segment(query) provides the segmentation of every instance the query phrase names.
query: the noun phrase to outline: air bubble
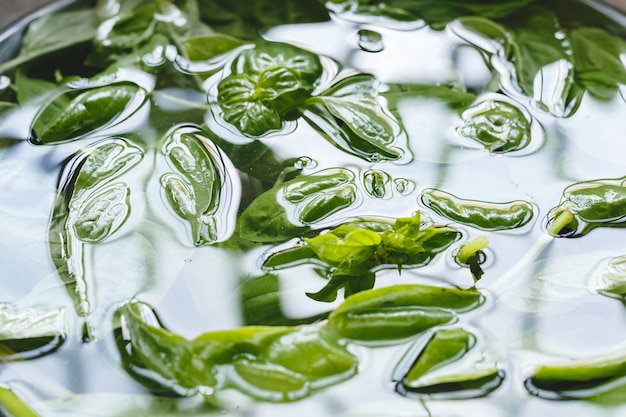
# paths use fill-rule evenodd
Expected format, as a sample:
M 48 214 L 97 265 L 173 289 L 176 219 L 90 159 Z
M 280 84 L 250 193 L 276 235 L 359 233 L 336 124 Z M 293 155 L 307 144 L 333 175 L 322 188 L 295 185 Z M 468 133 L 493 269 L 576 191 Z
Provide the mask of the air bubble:
M 405 178 L 396 178 L 394 181 L 395 188 L 399 193 L 403 195 L 407 195 L 411 193 L 415 188 L 415 183 Z
M 360 48 L 364 51 L 374 53 L 380 52 L 384 49 L 384 45 L 382 39 L 382 35 L 375 31 L 364 29 L 358 30 L 358 44 Z

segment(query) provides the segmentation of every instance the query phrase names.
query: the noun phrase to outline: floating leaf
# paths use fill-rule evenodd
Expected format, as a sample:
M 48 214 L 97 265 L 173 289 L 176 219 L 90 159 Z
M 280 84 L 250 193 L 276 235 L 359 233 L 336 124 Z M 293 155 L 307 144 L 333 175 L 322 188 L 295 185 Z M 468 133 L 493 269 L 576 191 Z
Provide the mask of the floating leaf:
M 456 321 L 457 314 L 477 308 L 483 301 L 482 295 L 475 289 L 462 290 L 455 288 L 449 288 L 421 285 L 406 285 L 397 285 L 360 292 L 347 298 L 337 309 L 330 314 L 328 325 L 335 330 L 343 337 L 354 340 L 373 341 L 390 341 L 407 338 L 418 334 L 432 327 Z
M 322 328 L 312 327 L 244 327 L 238 329 L 205 333 L 192 340 L 185 339 L 162 328 L 146 304 L 130 303 L 121 307 L 117 314 L 123 329 L 123 339 L 118 341 L 118 346 L 128 357 L 128 363 L 134 363 L 134 374 L 139 368 L 154 373 L 153 377 L 181 395 L 193 395 L 198 392 L 208 394 L 214 390 L 232 386 L 255 397 L 268 401 L 290 401 L 310 395 L 311 391 L 347 379 L 356 373 L 357 360 L 331 333 Z
M 39 112 L 33 123 L 33 129 L 40 141 L 45 144 L 50 144 L 72 140 L 90 132 L 100 129 L 116 122 L 120 122 L 120 116 L 134 112 L 142 105 L 146 97 L 146 91 L 133 84 L 120 84 L 94 88 L 81 92 L 68 92 L 61 95 L 56 98 Z
M 201 246 L 226 240 L 231 236 L 234 228 L 234 217 L 238 208 L 239 179 L 232 174 L 234 169 L 228 159 L 219 148 L 203 135 L 201 130 L 194 127 L 185 127 L 176 129 L 168 134 L 162 149 L 163 154 L 174 171 L 162 175 L 161 182 L 167 201 L 177 215 L 190 225 L 193 245 Z
M 9 362 L 36 358 L 51 353 L 57 349 L 64 343 L 67 333 L 67 315 L 65 309 L 45 309 L 36 307 L 20 309 L 4 304 L 0 304 L 0 362 Z
M 499 231 L 510 230 L 523 227 L 533 220 L 535 213 L 533 205 L 523 200 L 519 200 L 501 203 L 497 202 L 487 202 L 475 200 L 463 199 L 438 189 L 425 189 L 421 194 L 420 199 L 421 203 L 441 216 L 464 225 L 487 231 Z

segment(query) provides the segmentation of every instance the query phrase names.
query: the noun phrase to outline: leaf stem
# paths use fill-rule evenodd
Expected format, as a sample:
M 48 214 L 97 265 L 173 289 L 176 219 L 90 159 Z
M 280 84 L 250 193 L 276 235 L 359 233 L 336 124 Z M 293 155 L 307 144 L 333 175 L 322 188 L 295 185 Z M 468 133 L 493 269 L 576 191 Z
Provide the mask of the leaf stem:
M 1 408 L 8 412 L 8 415 L 15 417 L 41 417 L 36 413 L 9 388 L 0 384 L 0 404 Z
M 574 220 L 574 215 L 570 210 L 566 209 L 558 214 L 553 220 L 549 228 L 548 229 L 548 233 L 553 236 L 557 236 L 566 226 Z

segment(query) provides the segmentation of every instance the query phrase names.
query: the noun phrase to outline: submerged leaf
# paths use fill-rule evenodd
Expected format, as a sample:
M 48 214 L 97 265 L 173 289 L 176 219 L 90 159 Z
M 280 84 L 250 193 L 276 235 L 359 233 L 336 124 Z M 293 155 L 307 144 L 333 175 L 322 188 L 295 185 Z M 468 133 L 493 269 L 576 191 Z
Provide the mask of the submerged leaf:
M 142 369 L 153 373 L 152 379 L 158 381 L 181 395 L 208 394 L 223 388 L 234 387 L 252 396 L 268 401 L 290 401 L 310 395 L 311 391 L 335 384 L 356 374 L 357 359 L 336 338 L 332 333 L 317 327 L 271 327 L 267 326 L 251 327 L 205 333 L 192 340 L 185 339 L 162 328 L 147 305 L 139 303 L 130 303 L 121 307 L 117 313 L 123 329 L 123 337 L 118 342 L 118 348 L 127 354 L 127 366 L 133 364 L 133 375 Z

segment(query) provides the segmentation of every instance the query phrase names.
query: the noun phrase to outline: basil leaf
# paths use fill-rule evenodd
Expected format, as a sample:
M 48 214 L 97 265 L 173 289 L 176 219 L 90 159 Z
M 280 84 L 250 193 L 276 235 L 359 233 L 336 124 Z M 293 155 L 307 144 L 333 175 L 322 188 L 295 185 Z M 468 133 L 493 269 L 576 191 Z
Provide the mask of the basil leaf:
M 58 192 L 55 200 L 48 233 L 48 237 L 51 257 L 57 271 L 74 303 L 75 310 L 81 316 L 86 316 L 92 311 L 84 265 L 84 244 L 97 243 L 111 236 L 121 225 L 126 218 L 130 209 L 127 200 L 127 186 L 121 184 L 111 188 L 109 185 L 112 180 L 135 167 L 142 159 L 143 151 L 121 139 L 111 139 L 78 151 L 66 166 L 66 171 L 62 173 Z M 115 204 L 105 198 L 110 192 Z
M 495 54 L 512 63 L 515 69 L 515 78 L 521 90 L 532 99 L 544 110 L 558 117 L 567 117 L 575 111 L 581 99 L 580 91 L 576 86 L 572 47 L 567 39 L 564 31 L 553 12 L 537 6 L 530 6 L 516 14 L 500 21 L 500 25 L 482 17 L 460 19 L 459 22 L 466 28 L 495 42 L 495 46 L 485 52 L 491 55 Z M 510 73 L 501 73 L 501 78 L 510 78 Z
M 399 107 L 399 103 L 403 100 L 414 98 L 420 98 L 426 100 L 435 100 L 443 103 L 452 109 L 456 110 L 460 113 L 472 104 L 476 99 L 476 95 L 466 91 L 465 89 L 453 84 L 448 85 L 444 84 L 431 85 L 427 84 L 389 84 L 387 90 L 380 93 L 387 101 L 391 112 L 397 117 L 397 111 Z
M 130 190 L 124 183 L 120 184 L 114 184 L 88 197 L 78 209 L 77 218 L 73 224 L 73 231 L 76 237 L 84 242 L 91 243 L 97 243 L 102 241 L 114 234 L 123 224 L 130 214 L 130 204 L 129 202 Z
M 344 169 L 329 169 L 305 176 L 300 176 L 276 186 L 257 197 L 242 213 L 239 220 L 239 231 L 242 238 L 256 242 L 279 242 L 301 235 L 310 229 L 315 223 L 351 206 L 357 199 L 358 191 L 354 183 L 355 178 L 351 171 Z M 292 216 L 288 211 L 293 211 L 296 223 L 291 221 Z
M 453 195 L 437 189 L 425 189 L 421 194 L 420 200 L 425 206 L 449 220 L 482 230 L 491 231 L 500 231 L 521 228 L 533 220 L 535 213 L 533 205 L 525 201 L 519 200 L 501 203 L 487 202 L 459 198 Z
M 168 133 L 161 151 L 174 171 L 161 175 L 161 183 L 169 204 L 176 214 L 190 226 L 191 238 L 194 245 L 202 246 L 228 239 L 234 230 L 234 217 L 238 208 L 239 181 L 230 162 L 220 149 L 208 139 L 202 135 L 202 131 L 194 127 L 183 127 Z
M 488 100 L 471 107 L 464 113 L 464 125 L 457 130 L 459 134 L 483 145 L 487 151 L 494 153 L 506 153 L 518 151 L 527 147 L 531 141 L 531 128 L 530 121 L 521 109 L 509 102 L 498 100 Z
M 626 355 L 622 354 L 581 360 L 575 360 L 539 366 L 525 382 L 526 387 L 532 394 L 543 398 L 556 399 L 579 399 L 598 400 L 602 401 L 603 397 L 609 398 L 617 392 L 618 399 L 621 393 L 622 401 L 625 388 L 624 376 L 626 372 Z
M 0 304 L 0 361 L 9 362 L 33 359 L 51 353 L 57 349 L 66 341 L 68 323 L 66 311 L 62 309 L 48 310 L 36 307 L 21 309 L 5 304 Z
M 604 179 L 581 182 L 567 187 L 563 192 L 560 204 L 549 211 L 548 216 L 548 232 L 553 235 L 564 237 L 575 237 L 583 235 L 598 227 L 620 227 L 625 225 L 626 217 L 626 190 L 625 177 L 615 179 Z
M 233 73 L 219 82 L 217 99 L 225 121 L 235 126 L 242 134 L 255 137 L 280 129 L 286 116 L 310 96 L 322 73 L 322 67 L 318 56 L 312 53 L 288 44 L 263 42 L 250 49 L 243 51 L 232 64 Z
M 15 58 L 0 64 L 0 74 L 31 61 L 58 51 L 63 51 L 76 45 L 86 43 L 92 40 L 96 34 L 98 22 L 93 9 L 87 9 L 47 14 L 31 23 L 26 31 L 22 40 L 22 47 L 19 55 Z
M 94 47 L 87 61 L 91 65 L 104 66 L 118 62 L 131 62 L 141 57 L 139 51 L 144 50 L 156 41 L 161 43 L 160 39 L 165 39 L 164 45 L 174 44 L 183 52 L 184 39 L 212 34 L 212 30 L 198 19 L 199 11 L 196 1 L 173 2 L 164 0 L 162 1 L 144 1 L 133 4 L 124 4 L 128 2 L 116 2 L 108 7 L 107 11 L 114 10 L 114 13 L 106 13 L 107 20 L 98 34 L 94 41 Z
M 608 100 L 612 98 L 618 90 L 618 86 L 626 84 L 626 70 L 620 57 L 626 50 L 626 41 L 610 34 L 600 28 L 582 27 L 569 31 L 569 37 L 573 48 L 576 80 L 592 95 L 597 98 Z
M 318 119 L 307 118 L 311 123 L 324 134 L 334 145 L 343 150 L 367 160 L 392 160 L 400 158 L 401 152 L 393 147 L 401 133 L 401 127 L 398 121 L 385 110 L 379 99 L 375 78 L 368 74 L 357 74 L 341 80 L 319 95 L 309 100 L 308 111 L 313 113 Z
M 245 44 L 245 42 L 237 38 L 223 34 L 215 33 L 217 34 L 209 34 L 187 38 L 183 41 L 183 45 L 186 56 L 193 61 L 198 61 L 209 60 L 223 54 L 231 51 Z
M 420 18 L 433 27 L 438 29 L 444 27 L 447 23 L 464 16 L 478 15 L 493 18 L 501 18 L 513 14 L 536 0 L 511 0 L 501 1 L 493 0 L 473 1 L 451 0 L 385 0 L 381 2 L 372 0 L 359 0 L 353 9 L 356 14 L 383 16 L 401 21 Z M 344 4 L 351 4 L 343 0 L 332 0 L 333 3 Z M 393 9 L 393 14 L 387 11 Z
M 17 96 L 17 100 L 20 105 L 25 106 L 41 100 L 54 91 L 57 87 L 57 85 L 51 82 L 26 76 L 22 71 L 17 71 L 15 78 L 15 88 Z M 69 100 L 65 99 L 66 100 L 61 99 L 56 104 L 58 108 L 57 111 L 62 111 L 61 109 L 67 105 Z
M 68 92 L 61 95 L 56 98 L 39 112 L 33 123 L 33 129 L 40 141 L 45 144 L 50 144 L 72 140 L 95 130 L 101 129 L 115 122 L 121 122 L 120 118 L 136 111 L 143 103 L 146 97 L 146 91 L 133 84 L 119 84 L 90 89 L 83 92 Z
M 179 394 L 192 395 L 200 391 L 206 393 L 210 390 L 233 387 L 258 398 L 271 401 L 287 401 L 308 396 L 311 391 L 349 378 L 356 373 L 357 359 L 342 345 L 331 332 L 315 327 L 247 327 L 231 330 L 206 333 L 192 340 L 185 339 L 162 328 L 146 304 L 130 303 L 121 307 L 117 313 L 125 336 L 117 347 L 127 352 L 136 367 L 154 372 L 160 380 Z
M 418 356 L 408 372 L 404 377 L 403 382 L 407 387 L 416 388 L 424 385 L 421 380 L 423 380 L 425 375 L 439 368 L 456 361 L 465 355 L 476 343 L 476 338 L 472 333 L 460 328 L 455 328 L 451 329 L 444 329 L 434 332 Z
M 281 306 L 281 298 L 289 296 L 287 291 L 281 291 L 279 284 L 279 280 L 277 276 L 273 274 L 266 274 L 258 277 L 250 277 L 244 280 L 241 286 L 242 312 L 245 325 L 255 325 L 290 326 L 305 324 L 309 324 L 326 318 L 327 314 L 321 314 L 309 317 L 298 318 L 286 316 Z
M 432 327 L 454 321 L 457 313 L 461 313 L 477 308 L 483 301 L 482 295 L 476 289 L 462 290 L 455 288 L 446 288 L 422 285 L 396 285 L 377 289 L 363 291 L 349 297 L 335 310 L 329 315 L 328 326 L 338 332 L 341 336 L 349 339 L 367 341 L 391 341 L 410 337 Z
M 289 24 L 324 22 L 329 20 L 329 15 L 323 3 L 315 0 L 218 0 L 198 0 L 198 7 L 201 19 L 217 31 L 226 33 L 240 38 L 251 39 L 258 38 L 258 30 L 266 28 Z
M 269 70 L 282 68 L 290 70 L 299 75 L 305 89 L 312 90 L 318 82 L 323 70 L 321 62 L 319 58 L 316 54 L 289 44 L 276 42 L 269 42 L 265 41 L 257 44 L 254 48 L 243 51 L 234 61 L 232 65 L 232 71 L 236 74 L 246 74 L 255 79 L 259 78 L 263 73 Z

